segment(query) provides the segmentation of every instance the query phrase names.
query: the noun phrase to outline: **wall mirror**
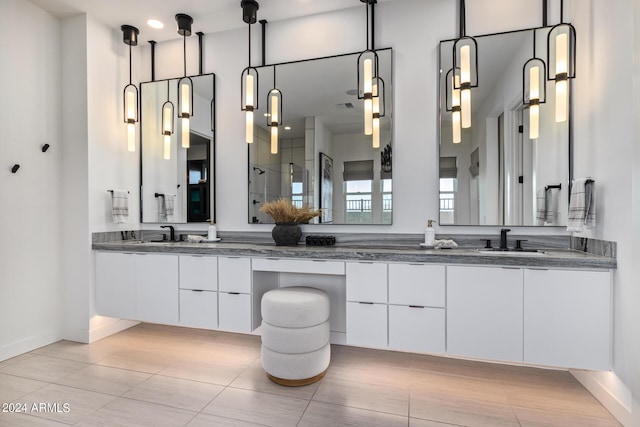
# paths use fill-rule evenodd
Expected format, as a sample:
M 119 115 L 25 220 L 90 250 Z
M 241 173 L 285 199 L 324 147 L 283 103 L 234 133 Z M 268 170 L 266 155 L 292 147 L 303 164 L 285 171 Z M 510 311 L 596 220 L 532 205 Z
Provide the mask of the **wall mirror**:
M 439 178 L 440 187 L 439 212 L 441 225 L 479 225 L 566 226 L 568 210 L 568 184 L 570 180 L 570 142 L 568 121 L 557 123 L 555 119 L 555 98 L 554 81 L 546 82 L 546 102 L 539 105 L 539 137 L 531 140 L 529 130 L 529 109 L 523 106 L 523 66 L 533 55 L 535 37 L 536 57 L 546 60 L 548 27 L 477 37 L 478 74 L 479 86 L 471 90 L 471 128 L 461 129 L 461 143 L 453 143 L 452 112 L 447 110 L 447 100 L 451 105 L 451 98 L 447 98 L 447 90 L 451 91 L 451 84 L 447 85 L 447 74 L 452 68 L 453 40 L 442 41 L 440 45 L 439 104 L 440 110 Z
M 140 87 L 141 99 L 141 219 L 142 223 L 172 223 L 203 222 L 215 217 L 215 134 L 214 130 L 215 106 L 215 74 L 204 74 L 191 77 L 193 82 L 193 114 L 190 120 L 190 148 L 182 148 L 181 135 L 181 121 L 177 116 L 178 111 L 177 92 L 178 79 L 162 80 L 142 83 Z M 174 131 L 170 138 L 169 156 L 165 159 L 164 138 L 162 131 L 162 106 L 168 100 L 174 104 Z
M 357 97 L 357 53 L 259 67 L 259 108 L 255 114 L 254 141 L 249 147 L 248 171 L 249 177 L 248 219 L 250 223 L 273 223 L 272 219 L 258 210 L 265 201 L 272 201 L 282 197 L 290 199 L 296 206 L 306 205 L 322 209 L 322 216 L 315 219 L 315 223 L 330 224 L 392 224 L 392 123 L 393 105 L 392 49 L 377 50 L 379 61 L 379 73 L 385 84 L 384 98 L 385 115 L 380 120 L 380 148 L 372 148 L 372 137 L 364 135 L 364 113 L 363 100 Z M 274 68 L 276 78 L 275 85 L 282 92 L 283 106 L 282 112 L 283 122 L 279 130 L 279 145 L 277 154 L 271 154 L 270 128 L 267 124 L 267 94 L 274 86 Z

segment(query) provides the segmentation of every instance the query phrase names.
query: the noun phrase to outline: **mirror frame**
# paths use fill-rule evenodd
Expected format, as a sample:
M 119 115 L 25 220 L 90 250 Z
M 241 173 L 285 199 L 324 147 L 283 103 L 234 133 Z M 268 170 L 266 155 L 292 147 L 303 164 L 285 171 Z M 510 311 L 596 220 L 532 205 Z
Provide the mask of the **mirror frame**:
M 391 75 L 389 79 L 384 81 L 385 85 L 386 96 L 388 96 L 389 90 L 391 90 L 391 96 L 387 102 L 388 108 L 385 115 L 389 115 L 390 127 L 389 131 L 390 139 L 389 144 L 384 144 L 381 140 L 380 151 L 383 152 L 386 145 L 390 145 L 392 151 L 395 151 L 395 140 L 394 123 L 395 119 L 394 84 L 394 55 L 392 47 L 375 48 L 375 52 L 389 52 L 389 71 Z M 352 52 L 305 59 L 268 64 L 263 64 L 255 67 L 259 70 L 282 66 L 350 56 L 354 56 L 353 71 L 354 83 L 357 83 L 357 58 L 363 51 Z M 390 216 L 390 222 L 386 223 L 351 223 L 343 222 L 339 223 L 329 222 L 320 222 L 318 218 L 314 218 L 313 222 L 309 222 L 309 224 L 318 225 L 318 224 L 355 226 L 359 225 L 368 226 L 372 225 L 377 226 L 389 226 L 393 224 L 393 185 L 392 183 L 391 198 L 391 202 L 392 206 Z M 249 196 L 251 192 L 251 145 L 246 143 L 247 147 L 247 218 L 248 224 L 257 224 L 252 222 L 250 201 Z M 315 163 L 313 172 L 317 178 L 319 172 L 320 158 L 317 158 Z M 259 113 L 254 120 L 259 120 L 263 117 Z M 376 156 L 373 161 L 381 161 Z M 274 222 L 264 223 L 259 224 L 274 224 Z M 305 164 L 304 172 L 308 171 Z M 359 98 L 355 101 L 361 101 Z M 344 194 L 342 190 L 339 193 Z
M 568 79 L 569 96 L 568 101 L 567 130 L 567 153 L 568 157 L 567 172 L 568 182 L 564 183 L 567 189 L 566 195 L 568 207 L 573 179 L 574 162 L 573 119 L 573 79 Z M 437 83 L 437 136 L 438 145 L 437 158 L 439 164 L 441 150 L 442 136 L 441 132 L 443 111 L 442 108 L 442 75 L 446 74 L 446 70 L 442 70 L 442 61 L 443 43 L 454 43 L 457 38 L 441 40 L 438 44 L 438 54 L 437 71 L 436 75 Z M 566 224 L 562 225 L 538 225 L 534 224 L 526 225 L 496 224 L 446 224 L 440 226 L 453 227 L 451 226 L 470 227 L 502 227 L 504 226 L 513 227 L 566 228 Z M 510 31 L 498 32 L 472 36 L 476 38 L 505 35 L 517 33 L 545 30 L 550 31 L 554 26 L 541 26 Z M 440 222 L 440 203 L 439 199 L 440 189 L 440 180 L 439 176 L 440 168 L 438 167 L 438 175 L 435 184 L 437 199 L 436 204 L 438 211 L 438 219 Z M 546 60 L 546 55 L 541 55 L 543 60 Z M 478 55 L 479 57 L 483 54 L 479 51 Z M 550 82 L 544 76 L 547 84 Z
M 217 194 L 217 169 L 216 165 L 217 153 L 217 112 L 216 89 L 216 73 L 203 73 L 195 75 L 185 76 L 192 79 L 197 77 L 206 76 L 211 76 L 212 80 L 211 120 L 213 129 L 211 131 L 211 144 L 209 148 L 209 155 L 210 159 L 209 163 L 210 177 L 212 181 L 210 188 L 211 199 L 209 208 L 211 217 L 217 224 L 217 214 L 216 210 L 217 204 L 216 200 Z M 144 187 L 143 178 L 144 173 L 143 166 L 143 159 L 144 153 L 142 133 L 143 126 L 142 125 L 143 118 L 142 105 L 142 84 L 159 83 L 175 80 L 176 82 L 183 77 L 172 77 L 170 78 L 140 82 L 140 110 L 139 129 L 140 151 L 139 160 L 140 220 L 140 224 L 199 224 L 208 223 L 208 221 L 188 222 L 188 214 L 185 207 L 185 216 L 184 221 L 179 222 L 169 221 L 166 222 L 148 221 L 143 220 L 144 211 L 143 206 L 143 191 Z M 176 125 L 174 125 L 174 134 L 178 132 L 175 129 Z M 174 117 L 175 122 L 177 125 L 177 117 Z M 187 180 L 184 185 L 189 185 Z M 177 109 L 177 103 L 175 107 Z

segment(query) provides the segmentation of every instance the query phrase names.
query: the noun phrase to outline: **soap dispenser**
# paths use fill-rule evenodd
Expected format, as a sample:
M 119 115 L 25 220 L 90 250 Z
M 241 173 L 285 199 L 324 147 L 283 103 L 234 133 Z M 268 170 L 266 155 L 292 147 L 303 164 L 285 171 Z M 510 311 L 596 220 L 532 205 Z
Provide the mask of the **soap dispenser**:
M 208 228 L 208 235 L 207 240 L 212 240 L 210 241 L 217 240 L 217 229 L 213 218 L 210 220 L 210 224 Z
M 429 219 L 427 223 L 427 227 L 425 230 L 425 239 L 424 246 L 433 246 L 435 242 L 435 231 L 433 227 L 432 228 L 432 223 L 436 221 Z

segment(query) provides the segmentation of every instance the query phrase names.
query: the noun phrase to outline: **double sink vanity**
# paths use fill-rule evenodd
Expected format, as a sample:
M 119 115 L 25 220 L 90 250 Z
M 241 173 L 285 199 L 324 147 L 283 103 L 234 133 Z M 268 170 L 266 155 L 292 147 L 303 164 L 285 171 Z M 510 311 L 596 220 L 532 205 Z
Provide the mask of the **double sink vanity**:
M 93 244 L 96 264 L 96 310 L 99 315 L 170 325 L 259 334 L 261 297 L 269 289 L 290 286 L 311 286 L 327 291 L 331 301 L 331 342 L 338 344 L 568 368 L 609 370 L 611 362 L 612 269 L 616 266 L 615 259 L 564 249 L 544 249 L 536 251 L 496 251 L 482 248 L 422 249 L 416 244 L 392 247 L 346 244 L 327 247 L 281 247 L 265 243 L 234 243 L 231 238 L 218 243 L 116 241 Z

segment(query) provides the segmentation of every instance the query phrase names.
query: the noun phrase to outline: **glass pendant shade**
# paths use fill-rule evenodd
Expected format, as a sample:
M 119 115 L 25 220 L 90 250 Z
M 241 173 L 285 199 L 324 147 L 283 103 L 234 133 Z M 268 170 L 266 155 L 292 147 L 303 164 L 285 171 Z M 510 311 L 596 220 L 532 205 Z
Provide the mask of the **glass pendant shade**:
M 364 100 L 364 134 L 368 136 L 373 134 L 373 98 L 377 96 L 373 92 L 374 81 L 378 75 L 378 56 L 376 52 L 371 50 L 367 50 L 358 55 L 358 98 Z
M 280 90 L 275 87 L 275 76 L 274 78 L 274 88 L 268 93 L 267 100 L 268 111 L 267 112 L 267 124 L 271 129 L 271 154 L 278 154 L 278 128 L 282 123 L 282 94 Z M 274 77 L 275 75 L 275 69 L 274 71 Z
M 529 139 L 535 139 L 539 138 L 540 105 L 546 102 L 546 65 L 543 60 L 534 57 L 528 60 L 523 67 L 523 105 L 529 106 Z
M 124 121 L 127 126 L 127 148 L 129 152 L 134 152 L 136 143 L 136 132 L 135 123 L 138 122 L 138 104 L 139 106 L 138 90 L 136 86 L 132 84 L 131 46 L 137 46 L 139 30 L 135 27 L 128 25 L 122 25 L 121 29 L 123 33 L 123 43 L 129 46 L 129 84 L 124 87 L 123 94 L 123 107 Z
M 163 104 L 162 111 L 162 132 L 164 144 L 163 153 L 163 159 L 170 160 L 171 142 L 171 136 L 174 130 L 173 120 L 174 114 L 174 107 L 172 102 L 167 101 Z
M 258 101 L 257 97 L 258 89 L 258 71 L 252 67 L 248 67 L 243 70 L 241 78 L 241 93 L 242 105 L 241 110 L 245 112 L 245 138 L 247 143 L 253 143 L 254 137 L 254 110 L 258 108 Z
M 575 78 L 575 57 L 576 37 L 575 28 L 570 24 L 562 23 L 553 27 L 549 32 L 547 38 L 547 48 L 548 80 L 555 80 L 555 118 L 556 122 L 563 122 L 567 120 L 568 110 L 569 88 L 569 79 Z
M 460 105 L 461 127 L 466 128 L 471 127 L 471 119 L 472 115 L 471 106 L 471 88 L 478 86 L 478 74 L 477 43 L 474 38 L 465 36 L 456 40 L 453 46 L 453 67 L 457 75 L 459 69 L 459 83 L 457 79 L 453 82 L 453 89 L 460 90 Z
M 190 118 L 193 114 L 193 83 L 190 77 L 183 77 L 178 82 L 178 115 L 181 119 L 181 146 L 184 148 L 190 148 Z

